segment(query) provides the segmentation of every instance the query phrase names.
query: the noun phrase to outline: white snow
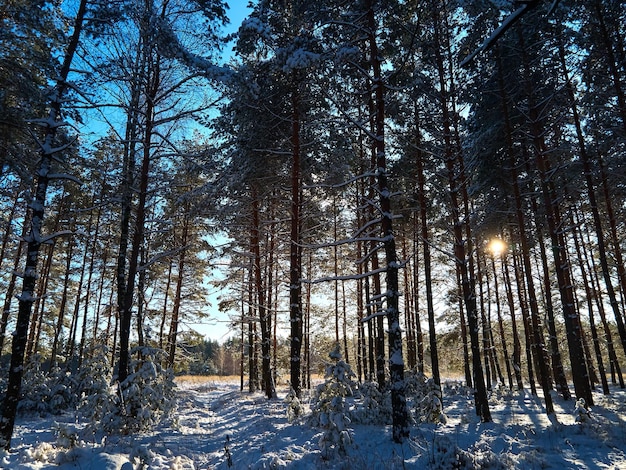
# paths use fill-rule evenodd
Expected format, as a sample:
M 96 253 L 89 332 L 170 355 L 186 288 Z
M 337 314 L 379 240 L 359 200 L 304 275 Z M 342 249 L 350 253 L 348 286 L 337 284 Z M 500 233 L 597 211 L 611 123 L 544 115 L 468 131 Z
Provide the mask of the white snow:
M 390 426 L 350 424 L 350 442 L 345 442 L 346 453 L 328 461 L 322 459 L 318 443 L 324 431 L 306 424 L 306 419 L 289 419 L 286 398 L 289 389 L 285 386 L 278 389 L 279 400 L 267 400 L 262 393 L 239 392 L 239 381 L 180 382 L 177 392 L 178 408 L 173 425 L 160 427 L 152 432 L 133 436 L 86 435 L 81 418 L 70 415 L 18 418 L 12 452 L 0 451 L 0 468 L 20 470 L 56 469 L 126 470 L 143 468 L 158 470 L 237 469 L 287 468 L 292 469 L 329 469 L 352 468 L 383 469 L 485 468 L 494 469 L 626 469 L 626 392 L 614 386 L 609 397 L 594 393 L 595 405 L 582 423 L 574 399 L 566 402 L 555 396 L 558 425 L 551 424 L 543 409 L 541 400 L 526 390 L 513 392 L 498 390 L 491 393 L 490 402 L 494 423 L 481 424 L 474 411 L 472 391 L 451 381 L 444 388 L 443 399 L 445 424 L 420 423 L 411 425 L 411 438 L 401 445 L 392 443 Z M 311 399 L 309 394 L 300 401 L 307 414 Z

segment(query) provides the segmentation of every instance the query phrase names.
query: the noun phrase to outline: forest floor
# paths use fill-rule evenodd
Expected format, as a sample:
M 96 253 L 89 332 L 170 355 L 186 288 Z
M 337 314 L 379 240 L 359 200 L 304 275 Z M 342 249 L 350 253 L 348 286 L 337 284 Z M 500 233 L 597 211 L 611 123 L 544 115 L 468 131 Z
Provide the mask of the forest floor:
M 402 444 L 392 443 L 390 426 L 353 426 L 353 442 L 348 446 L 347 454 L 328 461 L 322 459 L 318 442 L 322 431 L 303 422 L 290 422 L 287 418 L 285 399 L 287 387 L 278 388 L 278 399 L 268 401 L 261 393 L 240 392 L 238 380 L 205 379 L 178 380 L 178 405 L 174 421 L 147 434 L 128 436 L 107 436 L 100 438 L 80 438 L 80 423 L 71 415 L 19 418 L 10 453 L 0 452 L 0 469 L 118 470 L 143 469 L 175 470 L 224 469 L 416 469 L 613 469 L 626 469 L 626 391 L 614 387 L 608 397 L 596 392 L 590 419 L 582 424 L 576 422 L 574 414 L 575 403 L 555 397 L 557 423 L 551 423 L 545 413 L 541 400 L 527 390 L 512 392 L 503 390 L 490 393 L 490 401 L 493 423 L 481 423 L 474 411 L 473 398 L 466 388 L 451 382 L 446 385 L 443 398 L 446 424 L 414 424 L 411 428 L 411 437 Z

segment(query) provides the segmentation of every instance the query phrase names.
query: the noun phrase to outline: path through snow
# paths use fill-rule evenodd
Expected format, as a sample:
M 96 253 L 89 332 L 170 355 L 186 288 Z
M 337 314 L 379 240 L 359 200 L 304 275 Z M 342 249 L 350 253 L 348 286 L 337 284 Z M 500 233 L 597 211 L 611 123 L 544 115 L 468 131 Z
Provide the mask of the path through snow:
M 437 469 L 462 468 L 491 469 L 595 469 L 626 470 L 626 392 L 615 388 L 610 396 L 597 395 L 590 422 L 582 426 L 576 423 L 573 416 L 574 402 L 555 399 L 559 424 L 552 425 L 543 411 L 541 400 L 527 392 L 496 391 L 489 397 L 494 423 L 481 424 L 473 411 L 473 400 L 464 387 L 448 386 L 444 394 L 445 410 L 448 420 L 445 425 L 420 424 L 412 427 L 410 440 L 401 445 L 392 443 L 389 426 L 354 426 L 354 443 L 342 461 L 323 461 L 318 448 L 319 430 L 302 423 L 297 424 L 288 422 L 284 400 L 287 389 L 281 389 L 277 400 L 268 400 L 260 393 L 239 392 L 239 385 L 231 382 L 183 383 L 179 387 L 178 408 L 174 422 L 149 434 L 137 436 L 111 436 L 97 440 L 80 435 L 80 425 L 73 416 L 22 418 L 18 421 L 12 453 L 0 453 L 0 468 L 8 470 L 73 469 L 89 470 L 150 469 L 158 470 L 255 469 L 285 468 L 301 470 L 316 469 Z M 72 433 L 77 433 L 80 439 L 71 444 Z

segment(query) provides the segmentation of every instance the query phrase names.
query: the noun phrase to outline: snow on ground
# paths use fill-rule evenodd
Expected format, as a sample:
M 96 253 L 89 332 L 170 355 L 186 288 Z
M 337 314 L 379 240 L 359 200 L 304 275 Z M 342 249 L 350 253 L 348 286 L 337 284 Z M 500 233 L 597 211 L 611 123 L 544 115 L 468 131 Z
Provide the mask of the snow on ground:
M 614 388 L 610 397 L 596 393 L 590 420 L 583 424 L 576 423 L 574 413 L 575 403 L 555 398 L 558 423 L 552 425 L 543 411 L 541 401 L 526 390 L 519 392 L 496 391 L 489 397 L 494 423 L 481 424 L 474 412 L 472 397 L 464 387 L 447 385 L 444 392 L 445 425 L 426 424 L 412 425 L 410 439 L 401 445 L 392 443 L 390 427 L 354 425 L 354 439 L 345 456 L 333 461 L 323 461 L 317 444 L 322 432 L 302 422 L 289 423 L 284 399 L 288 390 L 279 389 L 279 399 L 267 401 L 261 393 L 240 392 L 238 384 L 226 381 L 180 382 L 178 410 L 173 422 L 162 426 L 153 433 L 134 436 L 81 436 L 81 423 L 73 416 L 23 417 L 18 420 L 12 452 L 0 454 L 0 469 L 31 470 L 47 469 L 116 470 L 146 469 L 165 470 L 236 469 L 432 469 L 472 468 L 483 469 L 626 469 L 626 391 Z

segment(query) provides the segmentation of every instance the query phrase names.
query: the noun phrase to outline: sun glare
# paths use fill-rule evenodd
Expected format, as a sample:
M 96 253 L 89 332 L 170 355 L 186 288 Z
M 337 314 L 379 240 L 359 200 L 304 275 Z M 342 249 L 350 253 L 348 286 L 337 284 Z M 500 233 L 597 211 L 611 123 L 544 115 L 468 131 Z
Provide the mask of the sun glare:
M 496 238 L 497 239 L 493 239 L 489 242 L 488 247 L 489 251 L 491 252 L 493 256 L 499 256 L 505 251 L 507 246 L 505 242 L 503 240 Z

